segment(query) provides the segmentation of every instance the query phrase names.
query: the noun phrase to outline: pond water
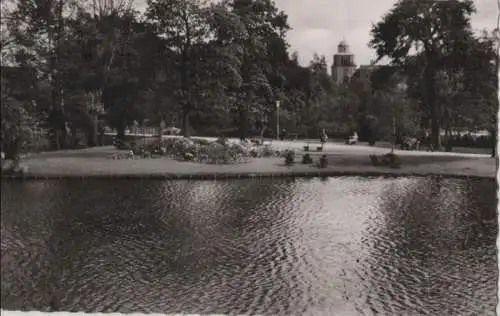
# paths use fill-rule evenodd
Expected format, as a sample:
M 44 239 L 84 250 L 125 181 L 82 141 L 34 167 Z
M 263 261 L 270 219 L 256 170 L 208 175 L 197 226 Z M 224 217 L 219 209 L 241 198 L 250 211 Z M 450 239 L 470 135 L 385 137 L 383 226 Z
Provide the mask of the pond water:
M 380 178 L 341 177 L 322 179 L 279 179 L 213 181 L 89 180 L 1 181 L 1 308 L 12 310 L 55 310 L 97 312 L 221 313 L 230 314 L 310 315 L 489 315 L 495 312 L 498 273 L 495 241 L 498 231 L 496 212 L 496 183 L 492 180 L 462 180 L 442 178 Z

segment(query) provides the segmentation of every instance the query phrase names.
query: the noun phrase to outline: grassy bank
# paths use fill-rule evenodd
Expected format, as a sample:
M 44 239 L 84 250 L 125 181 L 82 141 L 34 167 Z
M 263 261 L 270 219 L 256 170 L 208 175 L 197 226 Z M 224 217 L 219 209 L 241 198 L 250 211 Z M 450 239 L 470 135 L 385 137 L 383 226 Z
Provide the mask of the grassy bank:
M 315 176 L 358 175 L 402 175 L 413 176 L 438 175 L 468 177 L 475 177 L 496 178 L 496 160 L 488 157 L 476 158 L 455 156 L 423 155 L 401 156 L 402 166 L 398 169 L 371 165 L 368 155 L 356 153 L 350 154 L 345 152 L 341 154 L 327 153 L 328 161 L 328 168 L 320 169 L 312 165 L 300 164 L 301 154 L 297 155 L 295 164 L 291 166 L 285 166 L 283 159 L 274 157 L 252 159 L 248 163 L 225 165 L 212 165 L 189 162 L 183 162 L 161 157 L 160 158 L 112 160 L 108 157 L 117 151 L 112 147 L 99 147 L 95 148 L 42 153 L 26 159 L 21 163 L 28 169 L 25 178 L 101 177 L 142 178 L 207 179 L 252 177 Z M 322 153 L 310 153 L 315 162 Z

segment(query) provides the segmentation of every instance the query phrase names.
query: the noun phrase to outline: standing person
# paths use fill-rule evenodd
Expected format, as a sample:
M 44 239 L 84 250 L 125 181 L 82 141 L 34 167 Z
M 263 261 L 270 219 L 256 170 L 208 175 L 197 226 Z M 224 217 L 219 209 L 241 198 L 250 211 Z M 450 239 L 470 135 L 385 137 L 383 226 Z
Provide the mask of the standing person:
M 328 138 L 328 136 L 324 128 L 321 129 L 320 141 L 322 145 L 327 142 Z
M 98 133 L 99 131 L 98 138 L 98 144 L 99 146 L 103 146 L 104 144 L 104 139 L 105 129 L 103 125 L 104 124 L 99 124 L 98 127 Z

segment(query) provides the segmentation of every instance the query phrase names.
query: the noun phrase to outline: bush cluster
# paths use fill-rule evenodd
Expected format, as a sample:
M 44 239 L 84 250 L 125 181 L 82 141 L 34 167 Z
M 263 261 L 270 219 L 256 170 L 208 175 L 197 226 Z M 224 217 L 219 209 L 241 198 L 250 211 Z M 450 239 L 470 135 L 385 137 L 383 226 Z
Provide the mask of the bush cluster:
M 284 154 L 285 161 L 285 165 L 290 166 L 294 164 L 295 162 L 295 152 L 292 150 L 287 150 Z
M 464 135 L 462 136 L 455 136 L 450 138 L 448 142 L 450 146 L 455 147 L 459 147 L 482 148 L 488 148 L 492 146 L 492 141 L 493 141 L 491 136 L 480 136 L 476 138 L 475 138 L 470 135 Z
M 311 155 L 307 153 L 302 156 L 302 164 L 309 164 L 313 163 L 313 161 Z
M 176 138 L 169 138 L 146 145 L 139 146 L 132 142 L 117 142 L 115 146 L 119 149 L 132 151 L 135 157 L 147 158 L 157 156 L 165 156 L 173 158 L 177 160 L 188 161 L 211 164 L 226 164 L 246 162 L 250 158 L 269 157 L 278 156 L 282 153 L 274 150 L 271 146 L 254 146 L 250 144 L 245 144 L 229 143 L 225 138 L 220 138 L 213 142 L 202 139 Z
M 373 154 L 369 156 L 371 161 L 372 165 L 377 166 L 384 166 L 392 168 L 400 168 L 402 162 L 400 158 L 400 157 L 393 153 L 389 153 L 379 156 Z

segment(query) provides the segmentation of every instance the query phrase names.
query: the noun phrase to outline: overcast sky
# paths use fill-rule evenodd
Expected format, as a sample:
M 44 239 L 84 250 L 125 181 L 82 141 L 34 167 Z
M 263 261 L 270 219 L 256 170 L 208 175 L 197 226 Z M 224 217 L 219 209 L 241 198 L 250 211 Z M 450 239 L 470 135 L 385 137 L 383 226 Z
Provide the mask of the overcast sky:
M 314 52 L 326 56 L 329 65 L 332 61 L 332 56 L 336 51 L 336 46 L 340 40 L 345 39 L 350 46 L 351 52 L 355 53 L 355 60 L 358 65 L 369 64 L 371 59 L 375 58 L 374 52 L 367 45 L 370 39 L 370 25 L 379 21 L 382 15 L 393 6 L 396 0 L 275 0 L 277 6 L 288 14 L 290 25 L 292 29 L 288 34 L 288 40 L 291 46 L 291 51 L 297 51 L 302 64 L 307 65 Z M 478 12 L 472 18 L 472 26 L 476 29 L 487 28 L 491 30 L 496 27 L 497 5 L 497 0 L 474 0 Z M 136 0 L 137 7 L 144 7 L 145 0 Z

